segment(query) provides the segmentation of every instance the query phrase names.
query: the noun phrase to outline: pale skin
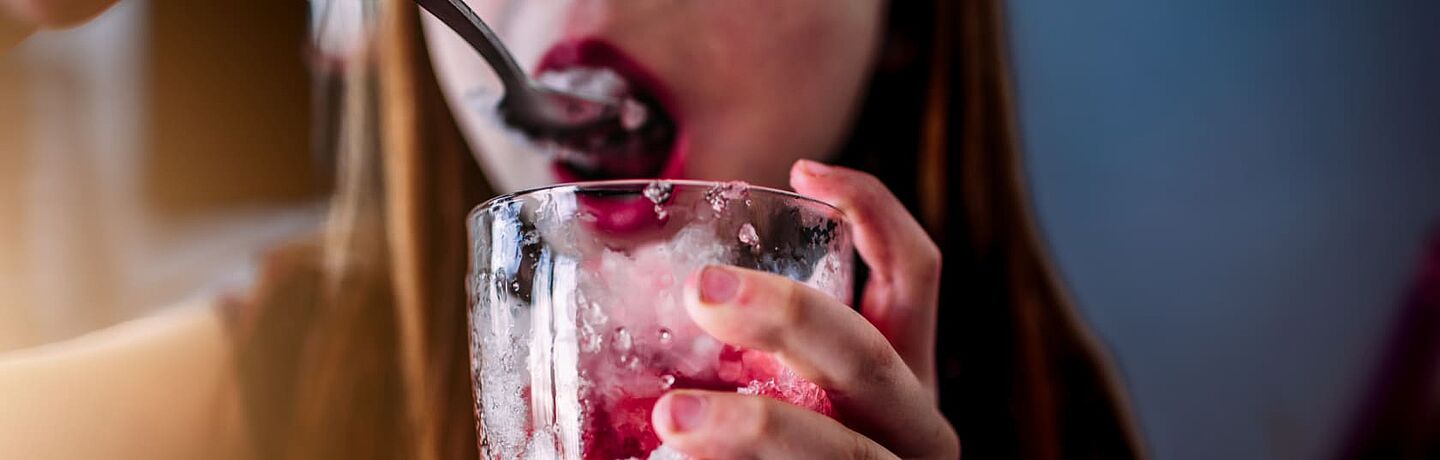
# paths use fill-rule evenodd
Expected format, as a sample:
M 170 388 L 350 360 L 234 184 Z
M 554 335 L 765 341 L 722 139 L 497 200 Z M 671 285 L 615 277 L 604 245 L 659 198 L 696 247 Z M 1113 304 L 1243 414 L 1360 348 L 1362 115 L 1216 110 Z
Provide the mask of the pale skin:
M 580 0 L 569 2 L 478 0 L 470 2 L 484 16 L 503 14 L 514 22 L 495 24 L 502 34 L 546 21 L 562 33 L 512 39 L 521 66 L 531 64 L 551 43 L 578 35 L 603 38 L 624 49 L 670 85 L 691 136 L 685 178 L 738 179 L 771 186 L 784 186 L 835 205 L 848 215 L 858 253 L 872 272 L 856 310 L 804 285 L 778 276 L 731 267 L 708 267 L 686 280 L 686 308 L 699 326 L 726 343 L 774 352 L 791 369 L 829 390 L 840 418 L 833 419 L 766 397 L 688 390 L 670 392 L 656 404 L 651 420 L 664 443 L 700 459 L 897 458 L 952 459 L 960 457 L 960 440 L 938 409 L 934 350 L 941 253 L 919 224 L 880 181 L 863 172 L 820 164 L 842 139 L 878 42 L 883 0 L 616 1 Z M 103 332 L 66 344 L 0 356 L 0 421 L 0 458 L 182 458 L 243 455 L 242 427 L 223 325 L 213 308 L 191 308 L 130 324 L 124 333 Z M 22 37 L 34 30 L 72 25 L 95 16 L 114 2 L 103 0 L 0 0 L 0 37 Z M 456 107 L 482 78 L 483 68 L 451 39 L 427 26 L 427 38 L 443 90 Z M 547 182 L 545 165 L 498 149 L 476 148 L 492 182 L 507 190 Z M 470 144 L 483 147 L 495 137 L 472 112 L 455 111 Z M 795 38 L 813 35 L 835 38 L 833 50 Z M 750 68 L 743 79 L 725 69 Z M 97 408 L 109 408 L 105 417 L 92 417 Z M 676 47 L 706 44 L 694 52 Z M 694 40 L 656 39 L 692 35 Z

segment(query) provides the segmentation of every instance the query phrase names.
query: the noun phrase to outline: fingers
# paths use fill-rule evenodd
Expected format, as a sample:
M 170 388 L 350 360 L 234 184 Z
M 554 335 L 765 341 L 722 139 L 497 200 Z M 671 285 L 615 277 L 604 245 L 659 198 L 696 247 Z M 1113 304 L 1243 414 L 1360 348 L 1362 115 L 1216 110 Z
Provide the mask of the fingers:
M 7 14 L 19 22 L 32 24 L 46 28 L 60 28 L 74 26 L 93 18 L 114 4 L 116 0 L 0 0 L 0 14 Z
M 881 333 L 862 316 L 830 296 L 782 276 L 732 267 L 708 266 L 686 280 L 685 304 L 694 322 L 722 342 L 771 353 L 799 375 L 826 389 L 839 416 L 850 426 L 906 457 L 944 449 L 955 436 L 936 407 L 930 392 L 916 378 Z
M 807 458 L 840 459 L 893 459 L 898 458 L 875 442 L 822 415 L 771 398 L 736 394 L 685 390 L 670 392 L 658 401 L 652 413 L 652 424 L 665 444 L 692 457 L 710 459 L 794 459 Z
M 871 270 L 860 304 L 862 313 L 884 334 L 919 379 L 933 392 L 935 386 L 934 351 L 941 259 L 940 251 L 921 225 L 911 216 L 895 196 L 875 177 L 858 171 L 802 160 L 791 169 L 791 184 L 798 193 L 814 197 L 840 208 L 849 220 L 857 251 Z

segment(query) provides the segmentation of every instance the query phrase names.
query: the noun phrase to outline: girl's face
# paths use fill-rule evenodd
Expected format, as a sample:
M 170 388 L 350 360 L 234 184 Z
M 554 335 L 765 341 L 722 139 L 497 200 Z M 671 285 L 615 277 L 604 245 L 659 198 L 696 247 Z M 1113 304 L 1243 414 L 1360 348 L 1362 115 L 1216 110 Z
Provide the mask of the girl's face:
M 471 7 L 504 39 L 522 67 L 537 75 L 577 68 L 608 68 L 622 77 L 634 98 L 652 103 L 661 120 L 673 120 L 673 136 L 648 147 L 640 162 L 623 168 L 583 167 L 525 148 L 518 135 L 500 127 L 492 111 L 501 92 L 497 78 L 476 53 L 440 23 L 423 13 L 425 34 L 440 83 L 462 129 L 493 185 L 507 191 L 578 179 L 661 178 L 736 180 L 777 187 L 785 184 L 789 166 L 799 158 L 822 159 L 829 156 L 843 138 L 867 76 L 882 32 L 884 0 L 467 0 Z

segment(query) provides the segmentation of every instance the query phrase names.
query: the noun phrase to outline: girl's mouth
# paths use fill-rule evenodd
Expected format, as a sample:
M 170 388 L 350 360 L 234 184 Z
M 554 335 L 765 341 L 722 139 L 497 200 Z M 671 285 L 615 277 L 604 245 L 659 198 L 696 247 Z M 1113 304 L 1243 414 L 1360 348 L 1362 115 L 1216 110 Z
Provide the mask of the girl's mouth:
M 583 39 L 560 43 L 547 52 L 535 70 L 536 78 L 543 83 L 584 94 L 616 98 L 625 101 L 621 123 L 624 129 L 606 131 L 597 135 L 577 137 L 548 147 L 555 152 L 552 172 L 560 182 L 594 180 L 653 178 L 681 178 L 684 155 L 684 139 L 681 121 L 674 116 L 673 98 L 668 89 L 656 76 L 615 46 L 597 39 Z

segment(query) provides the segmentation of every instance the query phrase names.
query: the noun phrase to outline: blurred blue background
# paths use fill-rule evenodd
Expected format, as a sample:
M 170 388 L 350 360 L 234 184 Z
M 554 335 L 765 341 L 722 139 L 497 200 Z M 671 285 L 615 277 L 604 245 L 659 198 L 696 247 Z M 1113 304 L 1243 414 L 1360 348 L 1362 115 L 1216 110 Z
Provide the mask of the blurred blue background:
M 1332 454 L 1372 370 L 1427 231 L 1440 225 L 1440 1 L 1428 0 L 1169 0 L 1108 0 L 1093 2 L 1010 0 L 1009 15 L 1028 168 L 1042 227 L 1083 312 L 1118 357 L 1152 453 L 1159 459 L 1314 459 Z

